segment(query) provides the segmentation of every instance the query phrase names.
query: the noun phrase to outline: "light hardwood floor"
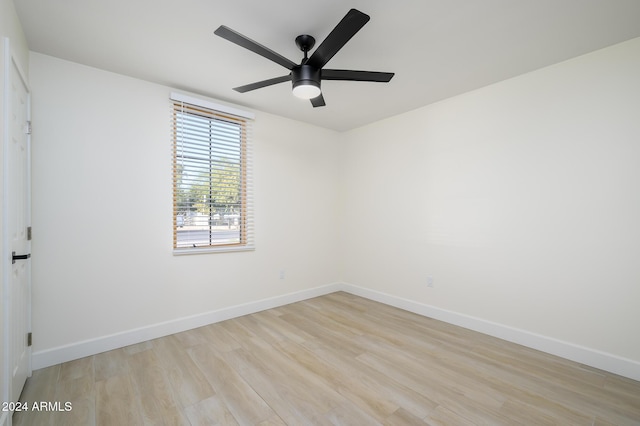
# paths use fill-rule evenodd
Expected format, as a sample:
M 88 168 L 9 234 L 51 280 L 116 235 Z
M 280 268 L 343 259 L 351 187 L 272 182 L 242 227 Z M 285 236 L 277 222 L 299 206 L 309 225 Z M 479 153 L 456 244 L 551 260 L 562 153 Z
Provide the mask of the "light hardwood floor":
M 342 292 L 323 296 L 39 370 L 28 380 L 21 400 L 30 403 L 42 401 L 72 402 L 71 412 L 25 412 L 14 415 L 14 425 L 334 425 L 518 425 L 640 425 L 640 382 L 635 381 Z

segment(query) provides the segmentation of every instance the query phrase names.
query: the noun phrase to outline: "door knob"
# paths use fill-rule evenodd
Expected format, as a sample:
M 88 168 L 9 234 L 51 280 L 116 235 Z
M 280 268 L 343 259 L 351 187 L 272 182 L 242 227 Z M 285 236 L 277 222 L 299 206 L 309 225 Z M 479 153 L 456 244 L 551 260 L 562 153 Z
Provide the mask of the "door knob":
M 20 255 L 16 255 L 14 250 L 12 253 L 12 264 L 15 264 L 15 261 L 18 260 L 25 260 L 30 258 L 31 256 L 31 254 Z

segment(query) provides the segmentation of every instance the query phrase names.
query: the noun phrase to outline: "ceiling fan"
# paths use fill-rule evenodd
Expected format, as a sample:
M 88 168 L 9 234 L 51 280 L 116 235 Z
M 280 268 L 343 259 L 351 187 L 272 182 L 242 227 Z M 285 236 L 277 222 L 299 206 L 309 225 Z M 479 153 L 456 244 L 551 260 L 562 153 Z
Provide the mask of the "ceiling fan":
M 369 16 L 355 9 L 351 9 L 312 54 L 309 58 L 307 53 L 315 46 L 315 39 L 309 35 L 299 35 L 295 40 L 296 44 L 305 55 L 299 65 L 294 62 L 237 32 L 223 25 L 213 33 L 229 41 L 254 52 L 290 70 L 289 74 L 234 88 L 238 92 L 242 93 L 292 80 L 293 94 L 298 97 L 310 100 L 313 107 L 326 106 L 321 90 L 321 80 L 332 80 L 378 82 L 389 82 L 395 73 L 367 71 L 328 69 L 323 68 L 329 61 L 369 20 Z

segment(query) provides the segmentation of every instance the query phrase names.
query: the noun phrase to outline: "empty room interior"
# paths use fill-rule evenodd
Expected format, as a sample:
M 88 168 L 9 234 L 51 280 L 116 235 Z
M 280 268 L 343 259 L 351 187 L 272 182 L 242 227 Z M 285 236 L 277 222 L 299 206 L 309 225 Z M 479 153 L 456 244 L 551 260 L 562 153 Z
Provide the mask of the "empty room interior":
M 468 425 L 525 424 L 640 425 L 640 2 L 635 0 L 337 1 L 249 0 L 242 2 L 143 0 L 84 1 L 0 0 L 2 165 L 1 327 L 2 371 L 0 425 L 228 425 L 389 424 Z

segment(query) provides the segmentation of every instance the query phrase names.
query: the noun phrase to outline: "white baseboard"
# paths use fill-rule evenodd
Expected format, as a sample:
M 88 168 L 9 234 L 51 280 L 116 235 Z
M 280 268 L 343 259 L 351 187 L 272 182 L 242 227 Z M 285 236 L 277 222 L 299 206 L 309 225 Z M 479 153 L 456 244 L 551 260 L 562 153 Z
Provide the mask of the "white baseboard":
M 256 301 L 156 324 L 70 344 L 41 351 L 34 352 L 32 356 L 32 365 L 34 370 L 93 355 L 115 349 L 199 327 L 280 306 L 343 290 L 344 286 L 340 283 L 336 283 Z
M 489 335 L 547 353 L 629 378 L 640 381 L 640 362 L 585 347 L 501 324 L 439 308 L 399 297 L 345 283 L 342 287 L 343 291 L 405 310 Z
M 439 308 L 429 305 L 346 283 L 336 283 L 213 311 L 109 335 L 33 353 L 32 364 L 34 370 L 157 338 L 237 317 L 339 291 L 343 291 L 372 300 L 489 335 L 606 371 L 640 381 L 640 362 L 628 359 L 501 324 Z

